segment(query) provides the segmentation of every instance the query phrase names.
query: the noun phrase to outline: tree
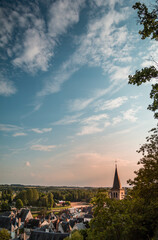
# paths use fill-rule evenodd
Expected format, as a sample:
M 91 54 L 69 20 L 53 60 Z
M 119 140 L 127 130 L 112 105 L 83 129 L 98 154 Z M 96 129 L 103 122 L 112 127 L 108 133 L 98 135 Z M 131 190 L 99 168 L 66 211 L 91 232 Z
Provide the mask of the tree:
M 142 205 L 143 211 L 142 216 L 144 224 L 144 226 L 148 229 L 147 233 L 149 237 L 154 237 L 154 235 L 158 230 L 158 127 L 156 128 L 155 128 L 150 131 L 152 134 L 148 137 L 146 138 L 147 142 L 140 147 L 139 153 L 142 153 L 142 157 L 138 163 L 142 165 L 142 167 L 137 171 L 135 171 L 136 176 L 133 180 L 129 179 L 128 183 L 133 186 L 133 188 L 130 193 L 131 197 L 136 199 L 138 198 L 142 200 Z
M 156 39 L 157 41 L 158 35 L 158 0 L 156 0 L 156 4 L 150 12 L 146 5 L 139 2 L 136 2 L 133 6 L 133 8 L 138 10 L 138 18 L 139 18 L 138 22 L 142 25 L 143 25 L 143 30 L 140 30 L 139 33 L 140 34 L 142 39 L 144 39 L 151 36 L 151 39 Z
M 28 189 L 27 192 L 27 196 L 28 204 L 31 205 L 33 201 L 33 190 L 32 189 Z
M 136 84 L 138 86 L 148 81 L 151 81 L 151 79 L 156 78 L 158 79 L 158 70 L 153 66 L 149 67 L 146 67 L 140 70 L 136 70 L 135 74 L 132 76 L 133 75 L 129 75 L 129 82 L 127 83 L 135 85 Z M 148 109 L 154 112 L 155 119 L 156 118 L 158 118 L 158 87 L 158 83 L 154 83 L 156 84 L 152 84 L 152 89 L 150 93 L 150 98 L 153 99 L 153 103 L 152 104 L 148 106 Z
M 10 234 L 9 233 L 6 229 L 2 229 L 1 231 L 0 229 L 0 240 L 9 240 L 10 238 Z
M 17 196 L 17 199 L 21 199 L 24 205 L 27 205 L 28 203 L 27 195 L 27 191 L 26 190 L 22 190 Z
M 17 199 L 16 203 L 16 207 L 17 209 L 21 209 L 23 207 L 23 203 L 21 199 Z
M 48 205 L 51 209 L 52 208 L 54 203 L 53 195 L 54 194 L 50 193 L 48 195 Z
M 79 231 L 76 231 L 72 232 L 73 233 L 69 236 L 71 237 L 66 237 L 65 240 L 71 240 L 69 239 L 74 240 L 84 240 L 83 236 L 82 235 Z
M 140 30 L 139 33 L 142 37 L 140 38 L 144 39 L 151 36 L 151 40 L 152 39 L 158 40 L 158 0 L 156 0 L 156 5 L 151 12 L 150 12 L 145 4 L 141 4 L 140 2 L 136 2 L 133 6 L 133 8 L 138 10 L 138 14 L 139 22 L 144 27 L 143 30 Z M 151 67 L 146 67 L 140 70 L 141 71 L 137 70 L 133 76 L 129 74 L 129 84 L 138 85 L 138 86 L 148 81 L 151 81 L 152 77 L 158 79 L 158 71 L 156 67 L 154 66 L 149 66 Z M 154 100 L 152 104 L 148 106 L 148 109 L 154 112 L 154 117 L 158 119 L 158 83 L 154 83 L 156 84 L 152 84 L 152 89 L 150 93 L 150 98 Z M 157 67 L 157 62 L 156 65 Z
M 6 201 L 2 201 L 1 206 L 1 210 L 7 211 L 11 210 L 11 208 L 7 200 Z
M 38 189 L 33 188 L 32 190 L 33 194 L 33 200 L 32 200 L 35 205 L 36 203 L 39 198 L 39 194 L 37 190 Z

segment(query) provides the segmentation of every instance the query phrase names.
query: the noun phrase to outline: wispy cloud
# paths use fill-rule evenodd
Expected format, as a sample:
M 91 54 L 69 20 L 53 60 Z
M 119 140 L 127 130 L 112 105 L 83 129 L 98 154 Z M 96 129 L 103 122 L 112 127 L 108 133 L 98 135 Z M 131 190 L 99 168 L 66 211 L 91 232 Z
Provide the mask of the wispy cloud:
M 22 128 L 18 126 L 9 124 L 0 124 L 0 131 L 4 131 L 8 132 L 13 131 L 20 131 Z
M 97 115 L 93 115 L 89 117 L 82 120 L 81 122 L 83 123 L 87 123 L 96 122 L 106 119 L 108 119 L 109 116 L 106 114 L 101 114 Z
M 16 93 L 17 91 L 16 86 L 15 88 L 14 83 L 6 78 L 1 74 L 0 75 L 0 95 L 3 96 L 7 96 L 5 97 L 12 95 Z
M 126 96 L 121 96 L 123 97 L 120 97 L 113 99 L 105 101 L 102 99 L 95 103 L 96 107 L 96 111 L 111 110 L 115 109 L 119 107 L 125 103 L 128 99 Z
M 42 151 L 49 152 L 53 150 L 53 149 L 57 147 L 54 145 L 32 145 L 30 148 L 33 150 L 38 151 Z
M 68 105 L 69 110 L 72 111 L 80 111 L 84 109 L 91 104 L 94 100 L 94 98 L 90 98 L 88 99 L 81 99 L 69 100 Z
M 26 136 L 27 134 L 23 132 L 17 132 L 19 133 L 14 133 L 13 136 L 14 137 L 22 136 Z
M 67 125 L 81 121 L 80 120 L 80 116 L 83 114 L 81 113 L 79 114 L 74 115 L 66 116 L 64 118 L 57 121 L 51 124 L 56 125 Z
M 45 128 L 41 129 L 37 128 L 34 128 L 30 130 L 36 133 L 42 134 L 43 133 L 51 132 L 52 130 L 52 128 Z
M 138 107 L 135 109 L 132 108 L 124 112 L 123 113 L 123 119 L 133 122 L 136 122 L 137 120 L 136 114 L 140 109 L 140 107 Z
M 103 129 L 98 127 L 98 124 L 94 123 L 93 124 L 87 125 L 82 127 L 80 132 L 76 134 L 79 136 L 93 134 L 100 132 L 104 131 L 103 130 Z
M 112 7 L 109 13 L 96 18 L 90 19 L 87 28 L 87 33 L 78 38 L 77 44 L 78 44 L 77 48 L 73 55 L 65 62 L 61 66 L 55 76 L 50 78 L 45 84 L 42 90 L 38 92 L 37 96 L 43 96 L 60 91 L 62 84 L 66 81 L 77 71 L 84 65 L 86 64 L 91 67 L 92 66 L 97 66 L 102 68 L 104 72 L 110 72 L 112 81 L 124 81 L 125 77 L 127 79 L 128 73 L 126 76 L 129 67 L 121 67 L 123 68 L 117 66 L 113 67 L 113 72 L 109 70 L 111 70 L 111 58 L 118 58 L 118 54 L 125 58 L 129 57 L 129 50 L 127 46 L 130 41 L 130 34 L 128 34 L 127 28 L 124 26 L 119 28 L 118 23 L 127 19 L 128 15 L 128 9 L 122 9 L 122 12 L 115 11 Z M 80 104 L 76 103 L 77 107 Z
M 6 3 L 4 8 L 2 7 L 0 11 L 1 16 L 2 16 L 0 20 L 1 26 L 5 26 L 0 30 L 0 46 L 4 48 L 5 47 L 6 54 L 13 59 L 12 62 L 14 65 L 19 67 L 26 71 L 31 72 L 35 72 L 38 70 L 46 71 L 48 69 L 50 60 L 54 55 L 54 51 L 55 47 L 58 43 L 58 37 L 62 34 L 66 33 L 67 29 L 79 21 L 79 13 L 84 3 L 84 0 L 73 1 L 71 0 L 61 0 L 51 3 L 50 2 L 46 8 L 47 13 L 44 17 L 41 13 L 39 3 L 28 2 L 23 4 L 19 2 L 14 4 L 12 2 L 12 9 Z M 14 31 L 17 27 L 19 34 L 16 35 L 16 41 L 14 35 Z M 10 49 L 8 43 L 12 41 L 12 46 Z
M 98 133 L 104 131 L 104 130 L 109 124 L 109 122 L 108 121 L 104 121 L 108 119 L 108 115 L 106 114 L 100 114 L 98 115 L 93 115 L 89 117 L 82 119 L 80 122 L 82 126 L 80 130 L 77 134 L 79 136 L 93 134 Z

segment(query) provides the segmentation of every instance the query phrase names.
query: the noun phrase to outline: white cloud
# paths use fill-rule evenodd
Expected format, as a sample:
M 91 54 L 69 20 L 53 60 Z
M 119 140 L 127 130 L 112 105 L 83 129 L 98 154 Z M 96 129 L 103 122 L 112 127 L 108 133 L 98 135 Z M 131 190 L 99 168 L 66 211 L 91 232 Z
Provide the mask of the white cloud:
M 13 137 L 24 136 L 28 135 L 27 134 L 22 132 L 18 132 L 18 133 L 13 134 Z
M 64 118 L 57 121 L 51 124 L 56 125 L 66 125 L 78 122 L 79 120 L 80 122 L 80 117 L 82 114 L 83 113 L 69 116 L 65 116 Z
M 98 133 L 104 131 L 105 128 L 111 124 L 108 122 L 106 122 L 104 121 L 108 119 L 108 115 L 106 114 L 100 114 L 98 115 L 93 115 L 89 117 L 83 119 L 79 122 L 83 125 L 81 128 L 80 132 L 79 132 L 76 134 L 80 136 L 85 135 Z
M 0 95 L 5 96 L 9 96 L 15 94 L 17 91 L 16 87 L 15 87 L 13 82 L 5 78 L 4 78 L 2 74 L 0 74 Z
M 93 115 L 89 117 L 82 120 L 82 123 L 86 123 L 97 122 L 101 120 L 108 119 L 108 115 L 106 114 L 100 114 L 98 115 Z
M 115 117 L 112 119 L 112 124 L 115 125 L 119 123 L 123 120 L 123 118 L 119 116 Z
M 73 1 L 71 0 L 60 0 L 53 3 L 49 2 L 45 18 L 41 13 L 39 3 L 27 2 L 27 4 L 19 2 L 16 4 L 12 3 L 12 8 L 6 5 L 6 7 L 0 9 L 0 15 L 2 16 L 0 20 L 1 26 L 4 26 L 0 30 L 0 46 L 6 50 L 6 54 L 13 59 L 12 63 L 26 71 L 35 73 L 38 70 L 46 71 L 48 69 L 50 60 L 54 55 L 54 51 L 55 47 L 58 43 L 58 37 L 62 34 L 66 33 L 67 29 L 79 21 L 79 14 L 80 10 L 84 4 L 84 0 Z M 14 33 L 15 27 L 17 32 L 15 41 Z M 8 44 L 12 40 L 12 45 L 10 48 Z
M 133 109 L 132 108 L 124 112 L 123 113 L 123 117 L 124 119 L 132 122 L 136 122 L 137 121 L 137 117 L 135 116 L 136 114 L 140 109 L 140 106 L 139 108 Z
M 34 128 L 30 130 L 34 131 L 33 132 L 41 134 L 44 133 L 53 131 L 52 130 L 52 128 L 45 128 L 41 129 L 37 128 Z
M 120 97 L 113 99 L 105 101 L 101 100 L 100 100 L 95 104 L 96 106 L 96 111 L 111 110 L 115 109 L 119 107 L 125 103 L 128 99 L 126 96 L 121 96 L 123 97 Z
M 66 81 L 77 71 L 84 65 L 99 67 L 101 67 L 105 73 L 111 70 L 111 58 L 116 58 L 120 55 L 125 58 L 129 57 L 129 50 L 128 45 L 130 45 L 130 34 L 128 34 L 127 28 L 124 26 L 119 28 L 118 23 L 125 20 L 128 16 L 128 9 L 122 9 L 122 12 L 118 12 L 112 9 L 107 13 L 99 18 L 94 18 L 90 20 L 87 29 L 87 33 L 78 38 L 76 42 L 77 42 L 78 46 L 76 50 L 68 60 L 62 64 L 55 76 L 49 79 L 45 84 L 42 90 L 38 92 L 37 96 L 43 96 L 60 91 L 62 84 Z M 110 72 L 112 81 L 123 81 L 127 79 L 129 67 L 116 67 Z M 79 102 L 76 103 L 78 108 Z M 74 104 L 73 110 L 76 107 Z M 88 102 L 84 104 L 89 104 Z
M 39 30 L 35 29 L 28 29 L 25 34 L 25 36 L 23 48 L 24 49 L 20 55 L 13 60 L 13 64 L 26 70 L 26 71 L 33 72 L 39 69 L 45 71 L 48 69 L 48 64 L 49 60 L 53 55 L 53 51 L 51 51 L 51 47 L 52 47 L 50 44 L 49 39 L 43 32 L 39 32 Z
M 79 21 L 79 13 L 80 9 L 83 5 L 84 4 L 84 0 L 72 1 L 74 0 L 60 0 L 55 2 L 54 2 L 50 8 L 49 13 L 50 20 L 48 25 L 49 31 L 49 35 L 50 33 L 51 37 L 56 38 L 57 36 L 66 32 L 67 28 L 71 26 Z
M 32 166 L 31 165 L 29 161 L 28 161 L 24 164 L 28 167 Z
M 102 128 L 99 128 L 97 124 L 93 123 L 94 124 L 87 125 L 82 127 L 81 131 L 78 133 L 76 134 L 79 136 L 93 134 L 100 132 L 104 131 L 103 130 Z
M 68 104 L 68 107 L 70 111 L 80 111 L 86 108 L 89 104 L 93 102 L 94 98 L 90 98 L 88 99 L 80 99 L 70 100 Z
M 44 151 L 49 152 L 53 150 L 53 149 L 57 147 L 54 145 L 32 145 L 31 148 L 32 150 L 39 151 Z
M 20 131 L 22 128 L 15 125 L 7 124 L 0 124 L 0 131 L 4 131 L 8 132 L 13 131 Z

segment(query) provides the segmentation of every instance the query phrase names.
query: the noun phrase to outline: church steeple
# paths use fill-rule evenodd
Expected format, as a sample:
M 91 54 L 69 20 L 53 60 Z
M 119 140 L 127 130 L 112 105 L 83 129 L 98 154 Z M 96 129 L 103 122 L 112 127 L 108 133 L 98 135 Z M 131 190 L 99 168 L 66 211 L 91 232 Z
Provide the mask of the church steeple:
M 111 195 L 111 198 L 118 200 L 120 200 L 124 198 L 125 194 L 125 193 L 124 189 L 122 189 L 118 173 L 117 167 L 117 163 L 115 161 L 115 172 L 114 177 L 113 186 L 110 191 Z
M 121 189 L 121 185 L 120 180 L 118 174 L 117 168 L 117 164 L 115 164 L 115 172 L 113 184 L 113 188 L 111 189 L 116 190 L 117 190 Z

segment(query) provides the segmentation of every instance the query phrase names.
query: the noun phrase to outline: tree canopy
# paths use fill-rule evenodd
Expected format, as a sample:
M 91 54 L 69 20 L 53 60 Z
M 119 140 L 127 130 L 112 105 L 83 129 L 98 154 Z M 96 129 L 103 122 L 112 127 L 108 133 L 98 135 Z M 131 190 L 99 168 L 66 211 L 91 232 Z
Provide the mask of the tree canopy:
M 9 240 L 10 238 L 10 234 L 9 233 L 6 229 L 2 229 L 1 231 L 0 229 L 0 240 Z
M 156 0 L 156 4 L 153 8 L 152 11 L 149 11 L 146 5 L 139 2 L 137 2 L 133 5 L 133 9 L 138 10 L 138 21 L 142 26 L 143 24 L 143 30 L 140 30 L 139 33 L 140 34 L 142 39 L 144 39 L 148 37 L 151 37 L 151 39 L 158 40 L 158 0 Z M 140 70 L 136 70 L 135 74 L 133 76 L 129 74 L 129 84 L 137 85 L 138 86 L 142 84 L 143 83 L 150 81 L 154 78 L 158 80 L 158 71 L 157 66 L 158 68 L 158 64 L 157 62 L 155 66 L 146 67 Z M 154 83 L 153 85 L 152 83 L 152 88 L 150 93 L 150 97 L 153 101 L 153 103 L 148 106 L 148 109 L 154 112 L 154 117 L 158 119 L 158 83 Z

